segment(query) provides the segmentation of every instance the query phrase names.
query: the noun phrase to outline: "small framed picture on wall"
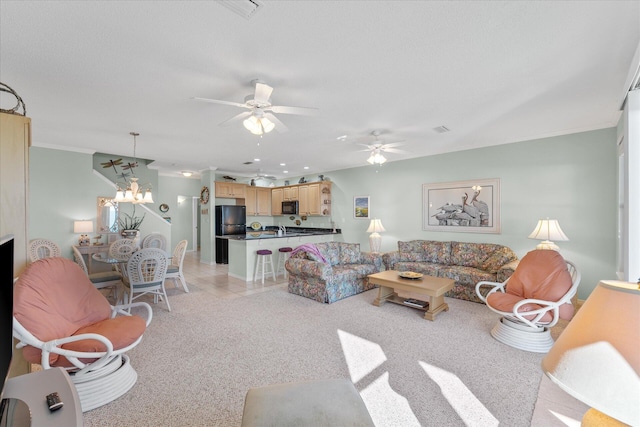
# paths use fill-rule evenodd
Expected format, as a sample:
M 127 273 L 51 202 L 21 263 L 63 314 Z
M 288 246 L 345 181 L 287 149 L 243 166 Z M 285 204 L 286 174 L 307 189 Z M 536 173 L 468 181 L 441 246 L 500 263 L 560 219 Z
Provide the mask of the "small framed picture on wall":
M 370 219 L 370 196 L 354 196 L 354 218 L 359 219 Z

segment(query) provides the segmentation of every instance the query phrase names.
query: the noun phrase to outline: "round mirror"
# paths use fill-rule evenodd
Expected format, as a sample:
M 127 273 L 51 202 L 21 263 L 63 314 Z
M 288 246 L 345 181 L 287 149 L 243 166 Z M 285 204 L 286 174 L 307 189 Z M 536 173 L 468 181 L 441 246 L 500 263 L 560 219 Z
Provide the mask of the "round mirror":
M 98 197 L 97 210 L 97 224 L 98 232 L 113 233 L 118 233 L 118 202 L 115 202 L 112 198 L 106 197 Z

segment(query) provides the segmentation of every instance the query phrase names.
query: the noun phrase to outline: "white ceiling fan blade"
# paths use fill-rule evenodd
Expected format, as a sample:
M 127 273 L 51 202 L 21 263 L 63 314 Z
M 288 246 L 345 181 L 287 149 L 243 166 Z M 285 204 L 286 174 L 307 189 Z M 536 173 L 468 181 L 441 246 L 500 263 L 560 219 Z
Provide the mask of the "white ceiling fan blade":
M 256 85 L 254 99 L 256 103 L 264 104 L 268 103 L 269 99 L 270 99 L 273 88 L 263 83 L 256 82 Z
M 276 113 L 287 114 L 314 116 L 319 114 L 319 109 L 310 107 L 303 107 L 281 106 L 272 106 L 268 109 Z
M 404 145 L 404 142 L 402 141 L 398 141 L 391 143 L 386 143 L 382 145 L 386 148 L 391 148 L 400 146 Z
M 200 101 L 201 101 L 218 104 L 227 105 L 246 108 L 251 108 L 244 104 L 235 102 L 221 100 L 204 98 L 196 97 L 190 98 L 192 99 Z
M 275 128 L 278 132 L 283 133 L 288 131 L 288 128 L 274 115 L 270 113 L 265 113 L 264 116 L 274 123 L 275 127 Z
M 396 148 L 383 148 L 382 151 L 387 152 L 395 153 L 406 154 L 407 152 L 407 151 L 395 149 Z
M 219 126 L 227 126 L 249 117 L 252 113 L 253 112 L 243 112 L 233 117 L 220 123 Z

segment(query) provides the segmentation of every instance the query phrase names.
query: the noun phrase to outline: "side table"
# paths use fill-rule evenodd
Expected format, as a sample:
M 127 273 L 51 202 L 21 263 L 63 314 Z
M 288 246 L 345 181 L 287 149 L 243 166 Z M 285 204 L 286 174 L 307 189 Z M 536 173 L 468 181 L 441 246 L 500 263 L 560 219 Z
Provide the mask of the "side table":
M 45 370 L 22 375 L 8 379 L 5 384 L 2 396 L 5 400 L 9 398 L 19 399 L 27 405 L 31 414 L 31 427 L 37 427 L 45 426 L 50 427 L 74 427 L 83 425 L 83 416 L 79 398 L 76 389 L 65 370 L 61 368 L 52 368 Z M 53 412 L 49 411 L 45 396 L 56 391 L 65 406 Z M 24 425 L 22 424 L 8 424 L 12 425 Z

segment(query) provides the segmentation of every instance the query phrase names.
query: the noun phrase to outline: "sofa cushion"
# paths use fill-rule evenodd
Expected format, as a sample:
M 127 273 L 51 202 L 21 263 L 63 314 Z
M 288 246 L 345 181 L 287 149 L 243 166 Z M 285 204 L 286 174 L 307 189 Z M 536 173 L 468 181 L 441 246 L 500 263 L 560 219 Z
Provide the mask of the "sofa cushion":
M 482 269 L 485 260 L 486 260 L 497 250 L 503 247 L 502 245 L 483 243 L 455 242 L 451 242 L 451 265 L 464 266 L 478 268 Z
M 398 271 L 411 271 L 421 273 L 432 276 L 437 277 L 439 268 L 445 267 L 443 265 L 424 262 L 402 262 L 402 261 L 395 264 L 395 269 Z
M 490 273 L 496 273 L 503 266 L 516 259 L 517 259 L 517 255 L 508 247 L 503 246 L 499 248 L 490 256 L 482 263 L 481 269 L 486 271 Z
M 455 280 L 458 284 L 469 286 L 473 288 L 472 290 L 475 292 L 475 285 L 481 281 L 495 281 L 496 275 L 486 272 L 486 271 L 471 267 L 457 266 L 442 266 L 438 271 L 438 277 L 449 278 Z
M 361 262 L 360 249 L 360 244 L 356 243 L 341 243 L 340 246 L 339 264 L 355 264 Z
M 518 302 L 522 301 L 522 297 L 506 293 L 494 293 L 489 295 L 487 303 L 495 309 L 507 313 L 513 313 L 513 308 Z M 530 303 L 519 306 L 519 313 L 528 312 L 542 308 L 542 306 L 537 304 Z M 547 311 L 539 321 L 543 323 L 549 323 L 553 318 L 551 313 Z M 531 321 L 537 315 L 524 315 L 523 317 Z
M 398 241 L 398 247 L 401 261 L 406 261 L 421 262 L 426 260 L 423 244 L 424 241 L 420 240 L 415 240 L 411 241 L 404 242 Z
M 334 266 L 333 270 L 333 274 L 337 276 L 345 275 L 343 278 L 345 281 L 348 276 L 352 276 L 356 278 L 362 278 L 367 276 L 367 275 L 376 273 L 377 269 L 375 265 L 371 264 L 350 264 L 348 265 L 338 265 Z
M 442 264 L 446 265 L 450 264 L 451 260 L 451 242 L 431 241 L 424 241 L 422 247 L 424 254 L 424 261 L 438 264 Z
M 316 246 L 319 251 L 331 266 L 334 266 L 340 263 L 340 242 L 324 242 L 322 243 L 317 243 Z

